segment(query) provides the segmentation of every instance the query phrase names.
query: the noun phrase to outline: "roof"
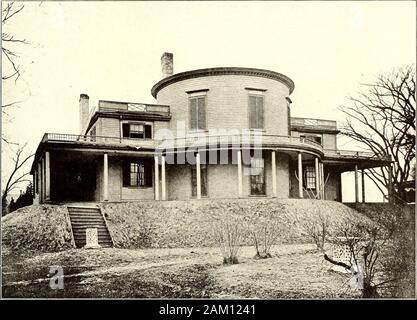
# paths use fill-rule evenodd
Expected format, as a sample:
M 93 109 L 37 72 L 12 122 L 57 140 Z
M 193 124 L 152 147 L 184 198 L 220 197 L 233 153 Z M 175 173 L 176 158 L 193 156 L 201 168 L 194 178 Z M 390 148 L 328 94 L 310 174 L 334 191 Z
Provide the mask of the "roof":
M 289 89 L 290 95 L 293 91 L 295 86 L 293 81 L 288 77 L 280 73 L 273 71 L 262 69 L 251 68 L 235 67 L 217 67 L 215 68 L 209 68 L 193 70 L 175 74 L 171 76 L 165 78 L 156 83 L 152 88 L 151 91 L 152 96 L 155 98 L 160 90 L 165 87 L 173 83 L 184 80 L 189 79 L 203 77 L 223 75 L 242 75 L 258 77 L 262 77 L 272 79 L 280 82 L 286 85 Z

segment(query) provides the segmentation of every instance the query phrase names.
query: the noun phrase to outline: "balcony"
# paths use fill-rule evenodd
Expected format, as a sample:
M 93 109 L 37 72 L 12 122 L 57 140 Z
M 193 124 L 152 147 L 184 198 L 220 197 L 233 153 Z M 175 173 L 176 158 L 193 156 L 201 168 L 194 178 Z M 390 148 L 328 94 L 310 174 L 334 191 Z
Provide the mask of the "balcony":
M 304 138 L 291 136 L 285 136 L 262 134 L 244 134 L 218 135 L 200 134 L 177 138 L 160 140 L 150 139 L 138 139 L 103 136 L 97 136 L 51 133 L 47 133 L 43 136 L 42 143 L 49 143 L 67 145 L 77 145 L 87 147 L 95 147 L 125 149 L 143 149 L 158 150 L 188 149 L 206 147 L 214 147 L 225 148 L 246 146 L 266 148 L 280 150 L 290 150 L 303 152 L 308 151 L 311 153 L 328 158 L 340 160 L 371 160 L 385 161 L 389 162 L 391 160 L 389 156 L 378 156 L 371 152 L 342 150 L 337 150 L 323 149 L 320 143 Z
M 247 145 L 253 147 L 293 149 L 297 149 L 301 151 L 306 149 L 319 154 L 323 153 L 321 145 L 308 139 L 297 137 L 260 134 L 246 134 L 216 135 L 200 134 L 177 138 L 160 140 L 148 139 L 137 139 L 117 137 L 81 135 L 53 133 L 47 133 L 43 136 L 42 143 L 48 143 L 68 145 L 76 145 L 97 147 L 136 148 L 156 149 L 165 150 L 167 149 L 207 147 L 214 146 L 229 148 L 234 146 L 238 147 Z

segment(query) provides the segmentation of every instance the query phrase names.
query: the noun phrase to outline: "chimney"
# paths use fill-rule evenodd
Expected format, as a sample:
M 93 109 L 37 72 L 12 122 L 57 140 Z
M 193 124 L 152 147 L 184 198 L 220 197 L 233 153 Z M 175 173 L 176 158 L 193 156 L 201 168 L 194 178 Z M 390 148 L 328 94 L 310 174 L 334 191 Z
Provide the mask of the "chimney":
M 173 55 L 174 54 L 165 52 L 162 56 L 161 59 L 162 73 L 162 77 L 165 78 L 173 75 Z
M 80 94 L 79 105 L 79 116 L 80 124 L 79 122 L 80 128 L 80 134 L 83 135 L 85 134 L 84 130 L 85 131 L 88 124 L 87 124 L 89 113 L 89 96 L 86 94 Z

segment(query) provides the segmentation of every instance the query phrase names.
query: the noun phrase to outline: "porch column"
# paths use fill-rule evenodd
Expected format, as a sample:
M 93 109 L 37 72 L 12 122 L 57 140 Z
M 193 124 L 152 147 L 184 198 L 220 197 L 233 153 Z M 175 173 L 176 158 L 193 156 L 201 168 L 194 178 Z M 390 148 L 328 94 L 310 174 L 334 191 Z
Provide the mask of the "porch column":
M 362 202 L 365 203 L 365 176 L 364 169 L 361 170 L 361 174 L 362 190 Z
M 298 153 L 298 171 L 299 193 L 299 197 L 302 198 L 303 198 L 303 181 L 302 162 L 302 152 Z
M 388 175 L 389 173 L 388 196 L 388 201 L 389 203 L 393 202 L 392 195 L 393 197 L 393 192 L 392 179 L 393 181 L 392 166 L 390 162 L 388 170 L 389 169 Z
M 242 179 L 242 151 L 240 150 L 239 149 L 237 153 L 238 169 L 238 196 L 241 197 L 243 196 Z
M 50 200 L 50 154 L 47 150 L 45 153 L 45 200 Z
M 38 164 L 38 186 L 39 200 L 41 204 L 43 201 L 43 191 L 42 193 L 43 183 L 42 164 L 42 160 L 41 158 Z
M 108 201 L 108 154 L 106 153 L 104 153 L 103 158 L 103 199 L 104 201 Z
M 324 201 L 325 199 L 325 184 L 324 169 L 324 165 L 322 161 L 320 164 L 321 180 L 321 197 Z
M 277 197 L 277 189 L 276 172 L 276 152 L 274 151 L 273 150 L 271 154 L 272 168 L 272 189 L 273 197 Z
M 315 157 L 315 174 L 316 180 L 315 178 L 316 188 L 317 198 L 319 199 L 321 198 L 320 189 L 320 179 L 319 166 L 318 157 Z
M 201 199 L 201 176 L 200 159 L 200 155 L 197 151 L 196 158 L 196 174 L 197 182 L 196 180 L 197 186 L 197 199 Z
M 161 156 L 161 179 L 162 177 L 161 186 L 162 200 L 166 200 L 166 179 L 165 162 L 165 156 Z
M 355 202 L 357 203 L 359 202 L 359 198 L 358 181 L 358 166 L 356 163 L 355 165 L 354 173 L 355 177 Z
M 155 200 L 159 200 L 159 166 L 158 155 L 155 155 L 154 158 L 155 163 L 154 168 L 154 183 L 155 187 L 154 188 L 155 196 Z

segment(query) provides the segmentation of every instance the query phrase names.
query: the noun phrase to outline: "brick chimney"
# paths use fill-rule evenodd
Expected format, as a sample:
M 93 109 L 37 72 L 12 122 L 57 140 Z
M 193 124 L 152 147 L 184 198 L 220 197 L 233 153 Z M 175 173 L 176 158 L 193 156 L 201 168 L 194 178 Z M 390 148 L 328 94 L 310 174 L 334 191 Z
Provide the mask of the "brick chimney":
M 80 134 L 85 134 L 84 130 L 85 131 L 88 124 L 87 124 L 89 113 L 89 96 L 86 94 L 80 94 L 79 105 L 79 121 L 80 119 L 79 126 Z
M 165 78 L 173 75 L 173 55 L 174 54 L 165 52 L 162 56 L 161 59 L 162 73 L 162 77 Z

